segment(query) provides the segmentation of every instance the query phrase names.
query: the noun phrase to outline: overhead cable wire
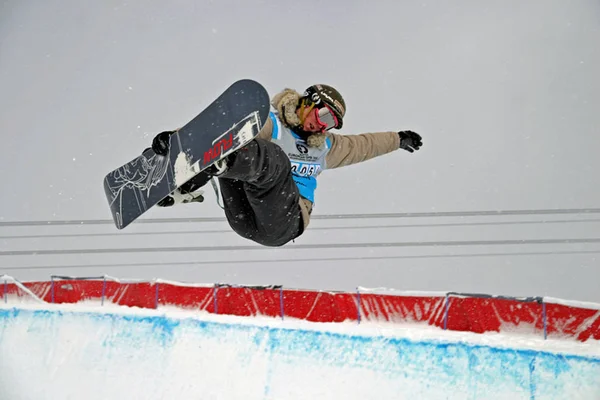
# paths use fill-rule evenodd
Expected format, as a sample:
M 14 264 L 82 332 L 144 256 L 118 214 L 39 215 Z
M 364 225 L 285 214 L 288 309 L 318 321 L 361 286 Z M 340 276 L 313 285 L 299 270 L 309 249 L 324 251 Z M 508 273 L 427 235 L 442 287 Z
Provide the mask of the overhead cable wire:
M 206 260 L 175 262 L 150 262 L 98 264 L 80 265 L 49 265 L 35 266 L 3 267 L 4 270 L 33 270 L 56 269 L 71 269 L 104 268 L 143 267 L 166 266 L 171 267 L 184 266 L 222 264 L 234 264 L 241 263 L 245 264 L 262 263 L 318 262 L 341 261 L 393 260 L 402 259 L 423 259 L 446 258 L 465 258 L 515 256 L 535 256 L 558 255 L 571 255 L 600 254 L 600 250 L 576 250 L 572 251 L 519 252 L 481 253 L 451 254 L 440 254 L 385 256 L 377 256 L 371 257 L 367 256 L 351 257 L 313 258 L 276 259 L 240 260 L 216 260 L 212 261 Z
M 509 240 L 451 241 L 413 242 L 384 242 L 334 243 L 302 244 L 278 247 L 277 250 L 290 251 L 288 250 L 322 249 L 363 248 L 389 248 L 414 247 L 472 246 L 525 245 L 560 244 L 581 244 L 600 243 L 600 238 L 567 238 L 563 239 L 533 239 Z M 0 256 L 62 255 L 77 254 L 107 254 L 140 253 L 187 252 L 222 251 L 256 251 L 273 250 L 273 247 L 240 245 L 228 246 L 201 246 L 167 247 L 119 248 L 71 249 L 64 249 L 0 251 Z
M 510 216 L 533 215 L 553 215 L 576 214 L 600 214 L 600 208 L 581 208 L 579 209 L 545 209 L 469 211 L 435 212 L 415 212 L 393 213 L 371 213 L 349 214 L 333 214 L 313 215 L 310 219 L 317 220 L 369 219 L 413 218 L 428 217 L 438 218 L 439 217 L 464 217 L 487 216 Z M 21 221 L 0 221 L 0 227 L 15 226 L 47 226 L 70 225 L 111 225 L 115 223 L 109 219 L 89 219 L 87 220 L 43 220 Z M 179 223 L 224 222 L 226 218 L 220 217 L 198 217 L 196 218 L 158 218 L 137 219 L 136 224 L 171 223 Z
M 330 230 L 347 230 L 380 229 L 413 228 L 456 227 L 481 226 L 525 225 L 542 224 L 583 223 L 599 223 L 600 219 L 570 219 L 566 220 L 521 221 L 502 221 L 480 222 L 435 223 L 413 224 L 377 225 L 369 225 L 365 226 L 361 225 L 346 226 L 310 227 L 311 231 Z M 25 235 L 0 235 L 0 239 L 28 239 L 51 238 L 88 237 L 113 237 L 134 236 L 165 235 L 210 234 L 235 233 L 230 229 L 218 229 L 214 230 L 193 230 L 171 231 L 128 232 L 94 233 L 45 234 Z

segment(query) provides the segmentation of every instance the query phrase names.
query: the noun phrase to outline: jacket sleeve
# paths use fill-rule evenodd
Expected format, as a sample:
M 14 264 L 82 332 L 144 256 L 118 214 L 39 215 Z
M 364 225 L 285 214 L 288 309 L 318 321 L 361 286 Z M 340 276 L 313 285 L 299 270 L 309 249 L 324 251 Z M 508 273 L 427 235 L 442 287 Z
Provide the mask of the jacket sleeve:
M 400 139 L 397 132 L 380 132 L 378 133 L 367 133 L 356 135 L 351 135 L 329 134 L 331 141 L 331 148 L 326 157 L 326 169 L 332 169 L 359 163 L 375 157 L 389 153 L 398 149 L 400 144 Z

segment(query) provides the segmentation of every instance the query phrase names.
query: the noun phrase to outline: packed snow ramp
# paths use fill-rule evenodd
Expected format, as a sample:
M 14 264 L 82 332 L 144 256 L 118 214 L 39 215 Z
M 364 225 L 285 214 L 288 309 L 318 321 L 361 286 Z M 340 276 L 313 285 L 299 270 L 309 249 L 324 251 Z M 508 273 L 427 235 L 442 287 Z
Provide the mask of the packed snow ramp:
M 545 302 L 545 340 L 535 320 L 518 330 L 519 323 L 475 334 L 472 330 L 445 329 L 435 321 L 451 326 L 450 296 L 417 294 L 335 293 L 290 290 L 277 287 L 247 288 L 185 286 L 161 282 L 126 284 L 120 282 L 63 280 L 59 281 L 6 285 L 0 316 L 0 399 L 134 398 L 145 399 L 303 399 L 307 398 L 450 399 L 600 399 L 600 346 L 597 339 L 598 310 L 589 305 L 581 307 Z M 502 302 L 514 302 L 514 310 L 521 310 L 534 300 L 486 298 L 488 304 L 504 321 L 520 317 L 500 314 L 511 307 Z M 577 310 L 588 316 L 577 329 L 547 314 L 554 305 L 572 309 L 570 323 L 577 319 Z M 243 308 L 247 311 L 272 307 L 276 315 L 256 312 L 251 316 L 214 313 L 221 303 L 220 311 Z M 158 300 L 155 308 L 123 303 L 148 297 Z M 341 322 L 331 322 L 348 307 L 356 316 Z M 76 302 L 57 301 L 62 289 L 79 298 Z M 169 292 L 178 294 L 181 304 L 168 303 Z M 300 310 L 313 318 L 288 317 Z M 354 309 L 343 301 L 344 295 L 353 299 Z M 26 300 L 33 295 L 43 301 L 33 304 Z M 94 296 L 96 284 L 101 286 L 102 297 Z M 451 298 L 457 302 L 472 298 L 457 295 Z M 206 291 L 209 297 L 195 296 Z M 160 285 L 166 290 L 162 299 Z

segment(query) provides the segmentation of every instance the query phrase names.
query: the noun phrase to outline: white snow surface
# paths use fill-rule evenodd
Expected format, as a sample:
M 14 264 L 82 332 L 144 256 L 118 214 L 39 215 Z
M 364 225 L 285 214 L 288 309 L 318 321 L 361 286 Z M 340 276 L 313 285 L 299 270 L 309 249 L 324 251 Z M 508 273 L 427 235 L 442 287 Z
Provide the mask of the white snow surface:
M 0 398 L 22 399 L 87 398 L 91 399 L 118 398 L 158 399 L 167 398 L 279 399 L 312 398 L 416 398 L 439 399 L 489 398 L 506 399 L 564 398 L 591 399 L 600 397 L 600 343 L 594 341 L 554 340 L 516 334 L 478 334 L 448 331 L 414 324 L 311 323 L 306 321 L 260 317 L 249 318 L 187 311 L 167 306 L 152 310 L 110 305 L 103 306 L 80 304 L 75 305 L 21 304 L 16 308 L 3 304 L 0 308 L 0 318 L 4 320 L 0 334 Z

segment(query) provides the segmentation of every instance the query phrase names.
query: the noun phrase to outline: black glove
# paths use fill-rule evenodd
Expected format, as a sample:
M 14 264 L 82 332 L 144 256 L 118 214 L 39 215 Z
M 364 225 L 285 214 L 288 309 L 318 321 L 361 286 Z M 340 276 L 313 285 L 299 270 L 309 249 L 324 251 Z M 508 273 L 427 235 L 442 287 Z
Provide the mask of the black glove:
M 422 145 L 422 139 L 420 135 L 412 131 L 400 131 L 398 133 L 400 140 L 400 144 L 399 148 L 403 149 L 412 153 L 415 151 L 419 150 Z
M 153 140 L 152 145 L 152 149 L 156 154 L 164 156 L 168 155 L 169 149 L 169 137 L 176 131 L 165 131 L 156 135 Z

